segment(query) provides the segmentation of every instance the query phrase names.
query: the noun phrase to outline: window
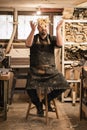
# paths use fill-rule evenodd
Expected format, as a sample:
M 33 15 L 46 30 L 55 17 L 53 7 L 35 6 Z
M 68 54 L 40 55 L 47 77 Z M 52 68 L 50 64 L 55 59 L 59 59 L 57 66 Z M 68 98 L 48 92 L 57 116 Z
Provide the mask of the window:
M 0 39 L 10 39 L 13 29 L 13 22 L 12 24 L 13 20 L 13 16 L 11 15 L 0 15 Z
M 18 27 L 18 39 L 26 39 L 28 36 L 31 30 L 30 24 L 30 20 L 31 21 L 37 22 L 37 19 L 40 18 L 46 18 L 50 16 L 45 15 L 47 16 L 34 16 L 24 15 L 26 16 L 22 15 L 19 15 L 18 18 L 18 24 L 19 22 Z M 36 29 L 35 35 L 38 31 Z
M 32 15 L 34 16 L 30 15 L 18 15 L 18 31 L 17 29 L 18 34 L 16 34 L 17 38 L 17 39 L 21 40 L 19 39 L 25 40 L 28 36 L 31 30 L 30 23 L 31 20 L 35 22 L 37 22 L 37 19 L 40 18 L 47 18 L 50 16 L 48 15 L 42 15 L 38 16 Z M 11 37 L 11 36 L 13 29 L 13 15 L 0 15 L 0 39 L 10 39 Z M 53 17 L 53 35 L 56 35 L 56 28 L 57 24 L 60 20 L 61 19 L 61 15 L 56 15 L 54 16 Z M 37 30 L 36 30 L 35 34 L 39 31 Z
M 53 35 L 56 36 L 56 28 L 59 21 L 61 20 L 62 16 L 60 15 L 58 16 L 54 16 L 53 19 Z

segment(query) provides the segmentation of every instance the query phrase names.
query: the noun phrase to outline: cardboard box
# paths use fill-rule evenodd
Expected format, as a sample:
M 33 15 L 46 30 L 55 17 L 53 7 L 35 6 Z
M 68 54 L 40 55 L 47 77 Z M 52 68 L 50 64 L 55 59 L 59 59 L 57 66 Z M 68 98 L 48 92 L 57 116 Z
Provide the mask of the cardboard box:
M 65 71 L 65 78 L 68 80 L 76 80 L 80 79 L 80 70 L 76 68 L 66 68 Z
M 74 79 L 76 80 L 80 79 L 81 69 L 80 67 L 74 67 Z
M 71 68 L 66 68 L 65 71 L 65 78 L 68 80 L 74 79 L 74 70 Z

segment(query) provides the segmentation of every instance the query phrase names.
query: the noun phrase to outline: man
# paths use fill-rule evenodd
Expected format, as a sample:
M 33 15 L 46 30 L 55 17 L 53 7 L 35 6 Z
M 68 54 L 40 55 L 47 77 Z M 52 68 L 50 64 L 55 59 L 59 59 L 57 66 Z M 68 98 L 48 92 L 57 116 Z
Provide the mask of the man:
M 37 90 L 40 86 L 42 89 L 50 87 L 50 93 L 48 93 L 48 111 L 53 111 L 53 110 L 50 104 L 50 101 L 57 97 L 59 95 L 69 87 L 68 83 L 67 82 L 61 73 L 59 73 L 55 66 L 54 48 L 56 47 L 61 48 L 63 44 L 61 33 L 61 28 L 63 21 L 62 21 L 57 25 L 56 30 L 56 37 L 54 36 L 50 36 L 47 31 L 48 31 L 48 26 L 50 22 L 48 19 L 46 19 L 40 18 L 42 19 L 38 19 L 38 24 L 35 23 L 31 21 L 30 23 L 31 29 L 31 31 L 26 41 L 26 46 L 29 47 L 30 47 L 30 71 L 28 79 L 27 91 L 30 97 L 32 102 L 36 105 L 37 110 L 37 114 L 40 116 L 44 116 L 42 115 L 44 114 L 42 104 L 46 105 L 45 104 L 45 97 L 41 102 L 40 100 L 37 93 Z M 37 26 L 39 33 L 35 35 L 34 34 L 36 29 L 36 25 Z

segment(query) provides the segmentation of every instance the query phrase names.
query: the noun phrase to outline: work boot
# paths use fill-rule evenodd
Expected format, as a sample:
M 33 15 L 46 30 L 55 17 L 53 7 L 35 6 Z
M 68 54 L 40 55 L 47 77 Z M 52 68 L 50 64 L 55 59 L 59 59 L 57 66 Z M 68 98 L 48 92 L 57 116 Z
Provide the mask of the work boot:
M 43 105 L 41 101 L 39 105 L 37 108 L 37 114 L 39 117 L 43 117 L 44 115 Z
M 55 110 L 51 107 L 51 103 L 50 102 L 55 98 L 59 96 L 63 91 L 64 90 L 56 90 L 58 89 L 52 91 L 48 94 L 47 95 L 48 107 L 48 111 L 54 112 Z M 42 101 L 44 105 L 46 104 L 45 99 L 46 101 L 45 97 Z
M 52 106 L 48 104 L 48 111 L 53 112 L 55 112 L 55 110 L 51 107 Z
M 40 117 L 44 117 L 44 111 L 43 110 L 39 110 L 38 108 L 37 113 L 37 115 Z
M 54 110 L 51 105 L 50 101 L 48 101 L 48 111 L 53 112 L 54 112 Z M 45 98 L 44 100 L 43 98 L 42 103 L 46 106 Z

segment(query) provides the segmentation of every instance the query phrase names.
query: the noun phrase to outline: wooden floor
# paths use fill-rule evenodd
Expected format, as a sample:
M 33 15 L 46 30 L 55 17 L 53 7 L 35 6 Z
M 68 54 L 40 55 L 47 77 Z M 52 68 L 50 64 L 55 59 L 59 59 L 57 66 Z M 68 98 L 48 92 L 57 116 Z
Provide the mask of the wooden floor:
M 0 117 L 0 130 L 87 130 L 87 120 L 84 120 L 84 119 L 80 121 L 79 118 L 79 103 L 76 103 L 75 107 L 74 105 L 73 107 L 71 102 L 68 102 L 62 103 L 57 100 L 56 101 L 58 109 L 59 115 L 59 119 L 56 119 L 56 117 L 55 113 L 51 112 L 48 113 L 49 119 L 48 125 L 46 125 L 46 122 L 45 117 L 38 117 L 36 114 L 36 109 L 34 109 L 30 112 L 34 114 L 35 115 L 30 115 L 27 121 L 26 120 L 25 118 L 28 105 L 27 98 L 24 94 L 20 95 L 16 94 L 15 93 L 13 102 L 10 106 L 9 104 L 9 108 L 7 116 L 7 120 L 5 121 L 3 121 Z

